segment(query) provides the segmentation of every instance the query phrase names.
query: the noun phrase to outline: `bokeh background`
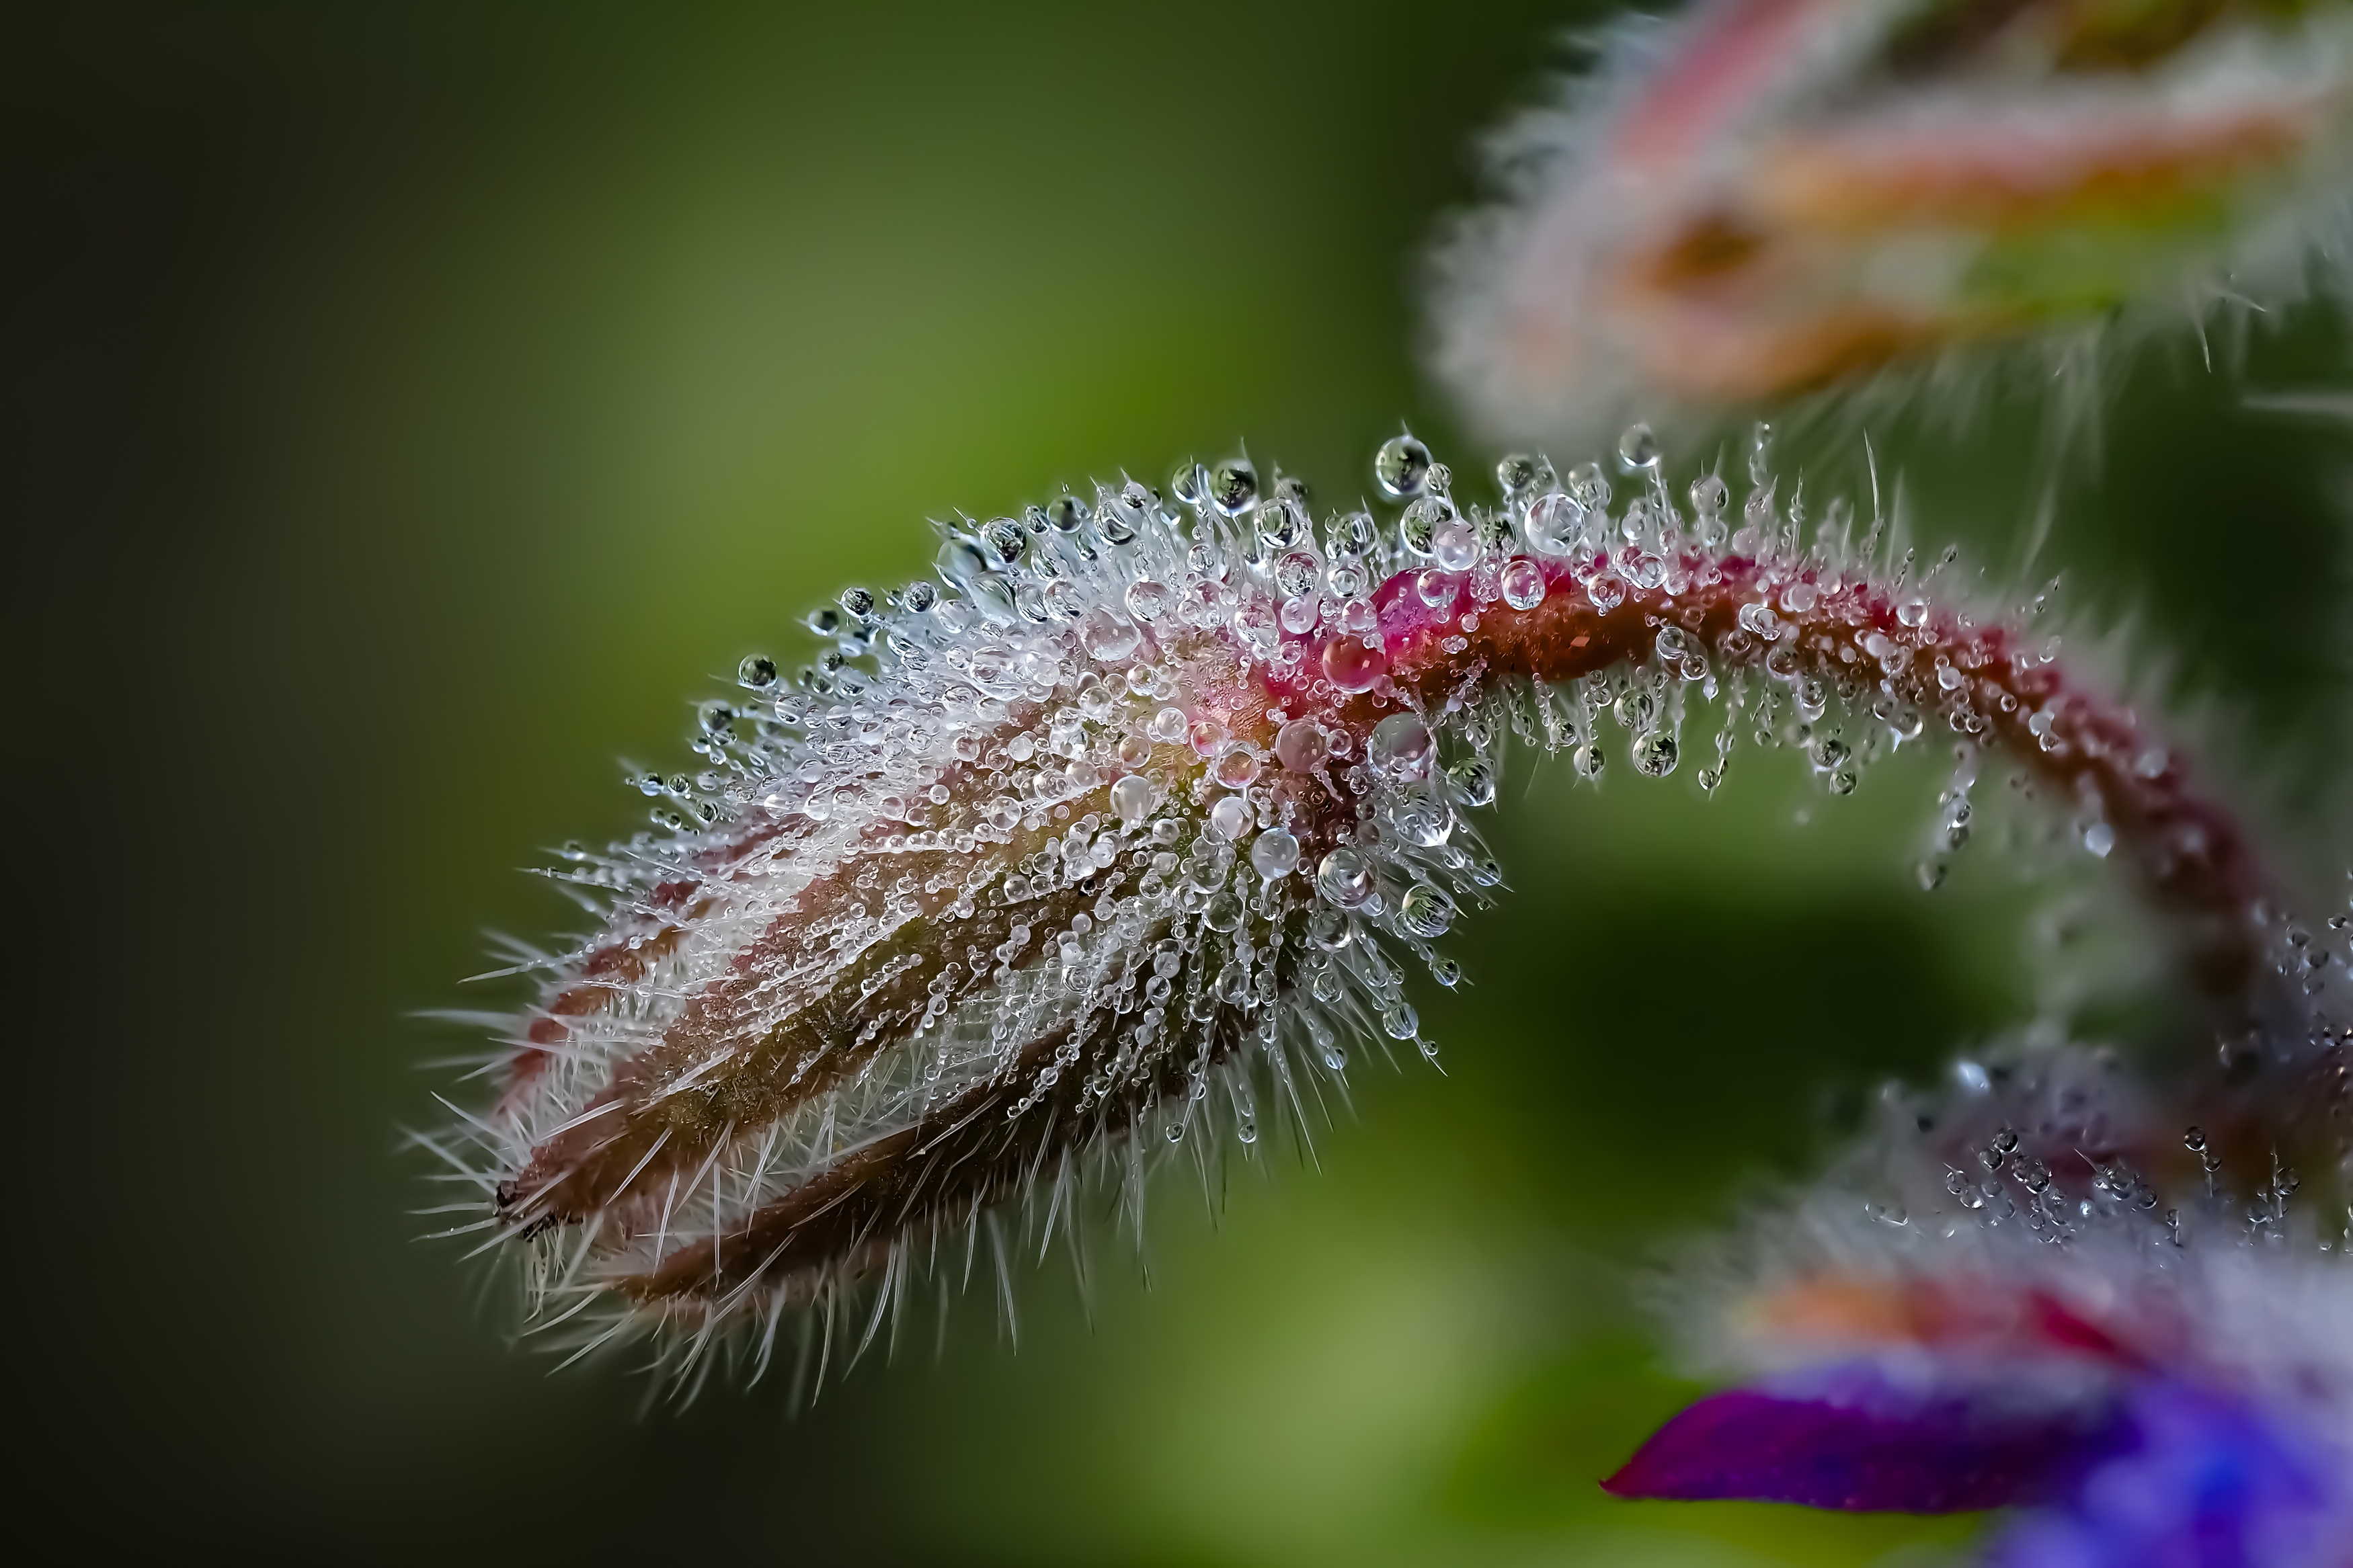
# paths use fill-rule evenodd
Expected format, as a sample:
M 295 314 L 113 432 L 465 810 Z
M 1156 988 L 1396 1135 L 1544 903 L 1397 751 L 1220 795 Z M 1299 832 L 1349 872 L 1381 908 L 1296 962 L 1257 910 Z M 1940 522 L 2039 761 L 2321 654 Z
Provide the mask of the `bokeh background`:
M 904 582 L 930 558 L 926 516 L 1004 510 L 1075 480 L 1249 447 L 1343 500 L 1402 418 L 1469 471 L 1494 456 L 1461 437 L 1415 365 L 1417 254 L 1479 187 L 1473 142 L 1512 106 L 1541 100 L 1590 5 L 1200 4 L 762 7 L 16 5 L 0 23 L 6 209 L 5 426 L 17 887 L 13 1431 L 25 1506 L 104 1538 L 367 1555 L 972 1563 L 1761 1564 L 1931 1561 L 1970 1523 L 1610 1503 L 1593 1484 L 1690 1391 L 1633 1296 L 1651 1258 L 1818 1162 L 1869 1090 L 2052 1006 L 2080 947 L 2123 976 L 2088 1021 L 2162 1038 L 2164 984 L 2103 881 L 1990 845 L 1930 896 L 1911 877 L 1939 775 L 1934 758 L 1884 765 L 1842 803 L 1751 752 L 1711 806 L 1684 776 L 1572 794 L 1552 769 L 1512 779 L 1495 837 L 1514 890 L 1459 940 L 1471 983 L 1418 997 L 1445 1066 L 1362 1072 L 1354 1115 L 1210 1195 L 1180 1169 L 1155 1188 L 1145 1288 L 1132 1244 L 1103 1229 L 1088 1306 L 1058 1257 L 1019 1279 L 1018 1352 L 982 1293 L 791 1414 L 776 1386 L 642 1413 L 645 1384 L 621 1362 L 554 1376 L 410 1209 L 431 1200 L 396 1129 L 438 1119 L 424 1060 L 470 1046 L 408 1016 L 468 1004 L 485 930 L 562 930 L 565 908 L 518 871 L 562 839 L 629 831 L 618 758 L 674 764 L 692 699 L 750 650 L 798 654 L 792 620 L 847 582 Z M 1972 416 L 1874 431 L 1927 543 L 1959 538 L 1993 584 L 2071 571 L 2074 638 L 2174 713 L 2267 823 L 2289 873 L 2324 890 L 2346 863 L 2353 437 L 2341 418 L 2249 412 L 2245 391 L 2345 385 L 2341 318 L 2317 306 L 2255 321 L 2212 374 L 2184 331 L 2113 367 L 2107 419 L 2047 462 L 2032 390 L 1998 381 Z M 2057 526 L 2028 568 L 2034 500 L 2056 473 Z

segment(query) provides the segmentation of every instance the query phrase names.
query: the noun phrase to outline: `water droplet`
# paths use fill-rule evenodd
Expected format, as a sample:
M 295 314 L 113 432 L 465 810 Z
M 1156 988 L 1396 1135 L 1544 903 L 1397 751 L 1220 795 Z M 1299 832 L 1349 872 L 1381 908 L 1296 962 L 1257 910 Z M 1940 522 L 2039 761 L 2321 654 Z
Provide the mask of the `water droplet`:
M 980 531 L 981 544 L 1003 564 L 1009 565 L 1018 561 L 1027 547 L 1028 540 L 1024 529 L 1012 519 L 999 517 L 983 525 Z
M 1449 765 L 1446 771 L 1455 799 L 1467 807 L 1482 807 L 1493 803 L 1496 794 L 1495 772 L 1489 764 L 1475 757 L 1463 757 Z
M 1525 533 L 1531 547 L 1541 552 L 1555 555 L 1567 555 L 1582 536 L 1587 519 L 1586 509 L 1573 497 L 1556 490 L 1540 497 L 1528 507 L 1525 521 Z
M 1504 566 L 1500 576 L 1501 592 L 1505 603 L 1515 610 L 1525 611 L 1536 607 L 1545 598 L 1547 584 L 1544 571 L 1533 561 L 1521 556 L 1513 560 Z
M 1455 905 L 1444 893 L 1428 883 L 1417 883 L 1405 893 L 1398 906 L 1398 918 L 1401 926 L 1411 934 L 1426 939 L 1442 936 L 1451 927 L 1456 916 Z
M 1605 613 L 1614 610 L 1624 601 L 1626 584 L 1614 572 L 1605 571 L 1596 574 L 1586 583 L 1586 591 L 1588 597 L 1598 609 Z
M 989 558 L 977 543 L 961 535 L 948 537 L 935 556 L 935 568 L 943 579 L 958 587 L 967 587 L 988 572 Z M 829 611 L 819 613 L 832 617 L 838 625 L 839 619 Z
M 1121 821 L 1132 826 L 1141 824 L 1150 815 L 1154 803 L 1154 790 L 1149 781 L 1140 775 L 1130 773 L 1114 783 L 1110 791 L 1110 800 L 1113 812 Z
M 1239 840 L 1250 830 L 1252 816 L 1247 804 L 1240 795 L 1227 795 L 1219 799 L 1208 813 L 1207 825 L 1208 832 L 1216 837 L 1228 841 Z
M 1589 781 L 1599 779 L 1606 766 L 1606 756 L 1598 743 L 1587 742 L 1577 747 L 1572 753 L 1571 762 L 1573 769 L 1577 775 Z
M 1303 509 L 1287 500 L 1275 498 L 1261 504 L 1254 514 L 1253 526 L 1267 556 L 1279 556 L 1311 538 L 1312 532 Z
M 1247 750 L 1237 748 L 1227 752 L 1218 758 L 1212 772 L 1217 782 L 1229 789 L 1240 790 L 1252 782 L 1261 772 L 1261 763 L 1256 753 Z
M 1414 713 L 1397 713 L 1383 719 L 1375 726 L 1367 744 L 1367 760 L 1378 770 L 1398 779 L 1419 779 L 1427 775 L 1435 750 L 1435 741 L 1424 722 Z
M 1201 917 L 1209 929 L 1220 932 L 1229 932 L 1240 928 L 1244 918 L 1244 910 L 1240 900 L 1229 893 L 1222 893 L 1210 900 Z
M 1473 526 L 1458 514 L 1435 526 L 1429 549 L 1439 567 L 1450 572 L 1467 571 L 1479 557 L 1479 541 Z
M 1018 612 L 1011 585 L 1002 576 L 989 575 L 976 580 L 967 586 L 967 602 L 985 619 L 994 626 L 1010 625 L 1015 619 Z
M 1428 447 L 1408 433 L 1391 438 L 1377 450 L 1374 465 L 1375 478 L 1383 493 L 1392 499 L 1404 500 L 1419 496 L 1427 485 L 1433 459 Z
M 1318 770 L 1329 755 L 1328 742 L 1314 721 L 1303 718 L 1287 721 L 1278 731 L 1274 745 L 1276 759 L 1287 771 L 1307 773 Z
M 1165 1134 L 1167 1142 L 1173 1145 L 1180 1143 L 1184 1136 L 1184 1123 L 1180 1121 L 1173 1121 L 1166 1126 Z
M 1427 558 L 1432 553 L 1433 539 L 1440 526 L 1453 517 L 1453 508 L 1442 497 L 1425 495 L 1407 507 L 1398 520 L 1399 542 L 1409 552 L 1418 557 Z
M 1355 847 L 1342 846 L 1327 853 L 1317 868 L 1316 888 L 1323 898 L 1342 910 L 1354 910 L 1366 902 L 1375 888 L 1376 875 L 1369 858 Z
M 1159 744 L 1175 745 L 1185 742 L 1187 738 L 1189 728 L 1187 717 L 1182 710 L 1172 706 L 1161 709 L 1152 719 L 1148 731 L 1153 741 Z
M 1380 1017 L 1385 1032 L 1392 1038 L 1402 1041 L 1413 1038 L 1418 1032 L 1418 1016 L 1411 1005 L 1400 1001 L 1384 1010 Z
M 1250 862 L 1261 878 L 1271 880 L 1287 877 L 1296 868 L 1300 858 L 1300 847 L 1295 837 L 1286 829 L 1276 827 L 1260 835 L 1250 849 Z
M 778 679 L 777 668 L 772 659 L 765 656 L 754 655 L 745 658 L 739 665 L 737 676 L 738 683 L 745 688 L 757 690 L 773 687 Z
M 2096 858 L 2105 858 L 2113 850 L 2116 842 L 2116 834 L 2113 826 L 2105 821 L 2097 821 L 2084 828 L 2083 842 L 2085 849 Z
M 1451 989 L 1459 984 L 1461 975 L 1461 964 L 1451 959 L 1440 959 L 1430 964 L 1432 977 L 1441 985 Z
M 1131 583 L 1125 592 L 1124 602 L 1129 613 L 1136 621 L 1149 625 L 1166 614 L 1173 599 L 1171 589 L 1155 579 L 1144 578 Z
M 1651 430 L 1647 425 L 1638 423 L 1629 427 L 1621 436 L 1618 447 L 1619 460 L 1630 470 L 1648 469 L 1657 465 L 1661 458 L 1660 448 Z
M 1325 675 L 1339 690 L 1353 694 L 1370 689 L 1386 671 L 1386 657 L 1377 649 L 1366 647 L 1362 640 L 1354 637 L 1340 637 L 1326 644 L 1321 658 Z
M 1611 495 L 1611 489 L 1599 465 L 1588 461 L 1577 464 L 1570 469 L 1566 480 L 1567 491 L 1588 511 L 1606 505 Z
M 1678 742 L 1672 733 L 1662 731 L 1652 732 L 1637 741 L 1632 759 L 1636 770 L 1646 777 L 1662 778 L 1672 773 L 1677 763 L 1679 753 Z
M 1399 790 L 1389 806 L 1388 816 L 1398 836 L 1408 843 L 1431 848 L 1446 841 L 1455 826 L 1452 808 L 1440 792 L 1426 783 L 1415 783 Z
M 1208 498 L 1217 510 L 1228 516 L 1237 516 L 1250 509 L 1259 494 L 1257 471 L 1248 459 L 1238 456 L 1222 460 L 1209 475 Z
M 1495 470 L 1498 485 L 1506 497 L 1514 497 L 1535 486 L 1543 471 L 1537 458 L 1525 454 L 1509 454 L 1498 460 Z

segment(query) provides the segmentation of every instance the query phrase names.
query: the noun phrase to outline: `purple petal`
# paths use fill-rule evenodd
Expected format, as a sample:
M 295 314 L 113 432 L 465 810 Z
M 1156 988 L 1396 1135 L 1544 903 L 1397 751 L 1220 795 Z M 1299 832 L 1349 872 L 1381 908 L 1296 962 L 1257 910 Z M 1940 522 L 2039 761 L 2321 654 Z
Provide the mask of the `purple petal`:
M 1738 1389 L 1704 1397 L 1669 1420 L 1603 1488 L 1616 1496 L 1633 1499 L 1769 1500 L 1844 1510 L 1935 1513 L 1979 1510 L 2050 1495 L 2115 1446 L 2114 1425 L 2106 1414 L 2065 1405 L 1996 1415 L 1948 1394 L 1926 1399 L 1882 1388 L 1887 1397 L 1863 1401 L 1796 1397 Z

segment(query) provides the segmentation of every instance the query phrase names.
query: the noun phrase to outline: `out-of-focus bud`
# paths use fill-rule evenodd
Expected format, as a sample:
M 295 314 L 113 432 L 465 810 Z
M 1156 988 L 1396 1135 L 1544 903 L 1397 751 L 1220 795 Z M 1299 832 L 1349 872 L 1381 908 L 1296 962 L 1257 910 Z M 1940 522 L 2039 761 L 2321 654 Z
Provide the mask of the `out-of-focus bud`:
M 1438 301 L 1437 365 L 1488 431 L 1508 438 L 1593 437 L 1633 415 L 1699 416 L 1820 389 L 1852 387 L 1967 345 L 2113 324 L 2200 318 L 2218 299 L 2289 296 L 2306 286 L 2308 265 L 2344 267 L 2353 167 L 2353 5 L 2206 4 L 2200 0 L 1704 0 L 1679 18 L 1618 35 L 1566 109 L 1531 117 L 1508 138 L 1514 194 L 1465 226 L 1444 257 Z

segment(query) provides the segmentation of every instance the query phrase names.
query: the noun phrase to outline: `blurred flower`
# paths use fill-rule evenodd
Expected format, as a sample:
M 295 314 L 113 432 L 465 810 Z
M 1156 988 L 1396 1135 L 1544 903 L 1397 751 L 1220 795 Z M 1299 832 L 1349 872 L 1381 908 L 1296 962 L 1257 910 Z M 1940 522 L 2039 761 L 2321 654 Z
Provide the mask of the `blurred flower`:
M 1692 1321 L 1706 1360 L 1752 1379 L 1745 1387 L 1707 1396 L 1667 1424 L 1605 1487 L 1625 1498 L 1757 1498 L 1851 1510 L 1942 1512 L 2012 1506 L 2021 1510 L 1990 1545 L 1989 1562 L 2018 1568 L 2243 1564 L 2251 1568 L 2342 1568 L 2353 1545 L 2353 1031 L 2312 1018 L 2246 1037 L 2228 1060 L 2167 1084 L 2127 1069 L 2115 1052 L 2021 1042 L 1959 1067 L 1948 1092 L 1922 1098 L 1890 1089 L 1873 1138 L 1788 1213 L 1759 1219 L 1737 1251 L 1687 1279 L 1704 1305 Z M 2301 1203 L 2295 1164 L 2308 1157 L 2324 1174 Z
M 2041 332 L 2063 344 L 2122 321 L 2200 320 L 2216 300 L 2300 292 L 2308 264 L 2342 271 L 2353 177 L 2353 6 L 2163 0 L 1704 0 L 1674 19 L 1620 31 L 1567 108 L 1529 117 L 1505 141 L 1509 198 L 1468 224 L 1442 258 L 1435 361 L 1482 427 L 1510 439 L 1609 430 L 1638 407 L 1659 418 L 1866 384 L 1882 368 L 1927 364 L 1960 346 Z
M 829 1352 L 845 1287 L 879 1277 L 858 1344 L 872 1338 L 918 1276 L 968 1280 L 985 1233 L 1003 1282 L 1009 1215 L 1032 1249 L 1068 1229 L 1085 1184 L 1107 1181 L 1137 1220 L 1153 1157 L 1257 1150 L 1263 1122 L 1306 1136 L 1366 1043 L 1437 1055 L 1404 991 L 1406 956 L 1451 985 L 1460 971 L 1432 945 L 1504 877 L 1466 818 L 1493 802 L 1508 744 L 1567 752 L 1577 776 L 1674 774 L 1704 713 L 1719 715 L 1696 781 L 1712 793 L 1743 742 L 1799 748 L 1826 796 L 1850 794 L 1871 762 L 1939 729 L 1960 759 L 1932 831 L 1925 881 L 1967 840 L 1978 749 L 2007 751 L 2073 811 L 2067 843 L 2129 863 L 2192 934 L 2190 959 L 2223 990 L 2262 967 L 2277 941 L 2245 843 L 2134 719 L 2064 673 L 2049 641 L 1939 600 L 1932 579 L 1835 501 L 1810 532 L 1800 501 L 1779 502 L 1760 441 L 1743 502 L 1712 473 L 1672 497 L 1658 446 L 1638 426 L 1619 446 L 1620 498 L 1599 465 L 1504 459 L 1493 505 L 1472 502 L 1412 437 L 1389 441 L 1375 462 L 1387 520 L 1353 508 L 1314 518 L 1304 488 L 1237 459 L 1179 469 L 1168 499 L 1134 481 L 943 533 L 936 576 L 884 595 L 854 587 L 807 619 L 821 654 L 789 679 L 764 655 L 744 660 L 738 692 L 700 709 L 697 773 L 641 775 L 653 828 L 555 870 L 601 919 L 596 934 L 511 969 L 544 975 L 537 1003 L 517 1021 L 498 1101 L 431 1144 L 482 1197 L 475 1230 L 522 1259 L 534 1331 L 562 1328 L 577 1350 L 653 1327 L 673 1371 L 709 1370 L 714 1344 L 765 1361 L 786 1305 L 817 1300 Z

